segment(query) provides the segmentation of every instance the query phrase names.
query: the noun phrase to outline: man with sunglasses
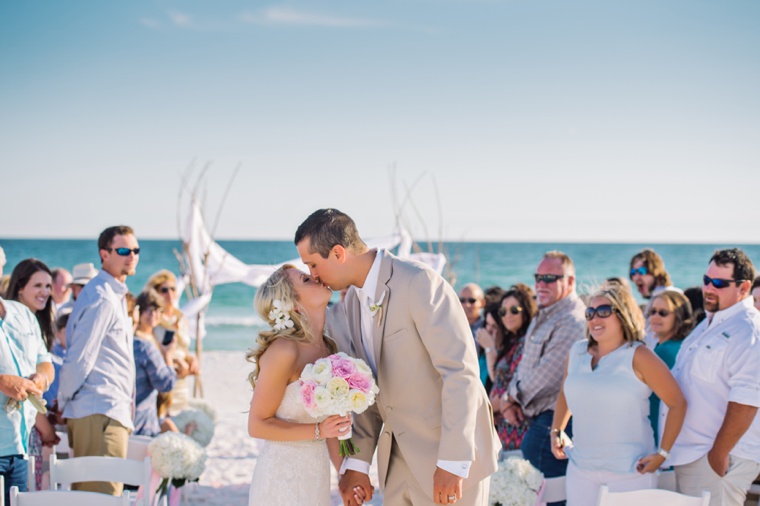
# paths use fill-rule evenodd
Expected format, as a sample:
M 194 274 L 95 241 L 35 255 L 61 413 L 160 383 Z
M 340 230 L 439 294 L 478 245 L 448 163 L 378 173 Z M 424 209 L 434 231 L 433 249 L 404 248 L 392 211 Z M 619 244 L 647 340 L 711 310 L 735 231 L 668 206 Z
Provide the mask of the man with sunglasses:
M 643 298 L 648 301 L 644 311 L 646 326 L 644 342 L 652 350 L 658 343 L 658 339 L 651 330 L 649 324 L 649 313 L 653 298 L 663 291 L 668 290 L 673 290 L 683 293 L 680 289 L 673 287 L 669 273 L 666 270 L 663 258 L 652 249 L 646 248 L 633 256 L 630 262 L 629 278 L 636 287 Z
M 103 231 L 97 241 L 101 262 L 101 270 L 82 290 L 77 298 L 66 328 L 67 342 L 67 353 L 61 368 L 58 401 L 67 422 L 68 437 L 75 456 L 108 456 L 126 458 L 128 436 L 133 429 L 133 399 L 135 384 L 132 325 L 127 314 L 125 295 L 129 292 L 124 280 L 134 274 L 139 260 L 140 247 L 132 229 L 126 226 L 114 226 Z M 87 482 L 72 485 L 75 489 L 93 491 L 120 496 L 124 484 L 109 482 Z
M 459 300 L 462 306 L 468 321 L 475 342 L 478 355 L 481 382 L 487 389 L 488 377 L 487 363 L 483 348 L 477 342 L 475 337 L 479 329 L 483 328 L 484 324 L 484 318 L 482 315 L 482 310 L 485 305 L 485 297 L 482 288 L 478 285 L 474 283 L 468 283 L 462 287 L 459 293 Z
M 755 271 L 753 264 L 742 250 L 735 248 L 715 252 L 703 277 L 704 306 L 708 316 L 684 340 L 672 371 L 689 405 L 683 427 L 665 463 L 675 467 L 677 487 L 682 493 L 697 496 L 705 489 L 711 493 L 710 506 L 739 506 L 744 504 L 747 490 L 760 473 L 760 420 L 756 415 L 760 401 L 760 313 L 753 305 L 750 290 Z M 668 410 L 660 409 L 660 428 Z
M 557 460 L 551 452 L 550 440 L 554 409 L 561 385 L 569 351 L 573 343 L 585 338 L 585 305 L 576 294 L 574 263 L 570 257 L 560 251 L 550 251 L 545 254 L 535 273 L 536 298 L 540 310 L 527 330 L 522 358 L 503 401 L 502 413 L 509 423 L 517 425 L 526 418 L 530 418 L 530 426 L 523 439 L 521 448 L 525 457 L 548 478 L 562 476 L 566 474 L 567 460 Z M 571 423 L 565 430 L 572 432 Z

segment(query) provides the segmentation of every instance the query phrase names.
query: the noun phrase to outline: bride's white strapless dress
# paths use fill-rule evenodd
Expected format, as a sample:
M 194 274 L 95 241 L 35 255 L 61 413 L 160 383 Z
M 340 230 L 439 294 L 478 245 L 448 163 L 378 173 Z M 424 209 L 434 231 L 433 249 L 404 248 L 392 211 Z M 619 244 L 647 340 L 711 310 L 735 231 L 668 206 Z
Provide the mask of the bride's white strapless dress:
M 263 440 L 260 453 L 257 459 L 249 492 L 249 506 L 331 506 L 330 485 L 330 461 L 325 441 L 308 440 L 302 441 L 279 441 Z M 285 394 L 276 414 L 277 418 L 298 423 L 315 423 L 322 420 L 311 417 L 302 405 L 299 380 L 286 386 Z

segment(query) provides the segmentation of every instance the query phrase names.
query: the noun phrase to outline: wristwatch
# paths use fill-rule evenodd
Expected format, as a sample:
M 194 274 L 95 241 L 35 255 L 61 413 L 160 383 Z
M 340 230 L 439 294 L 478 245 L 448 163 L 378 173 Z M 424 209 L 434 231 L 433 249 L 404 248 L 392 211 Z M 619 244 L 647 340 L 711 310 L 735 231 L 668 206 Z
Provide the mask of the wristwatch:
M 666 460 L 670 457 L 670 452 L 667 451 L 662 448 L 657 448 L 659 449 L 655 452 L 660 455 Z

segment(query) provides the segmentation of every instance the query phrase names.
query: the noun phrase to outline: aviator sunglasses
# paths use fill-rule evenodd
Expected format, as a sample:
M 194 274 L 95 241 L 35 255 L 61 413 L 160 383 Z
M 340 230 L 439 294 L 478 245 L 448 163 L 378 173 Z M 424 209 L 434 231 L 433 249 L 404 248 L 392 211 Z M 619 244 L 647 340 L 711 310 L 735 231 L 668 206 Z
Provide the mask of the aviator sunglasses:
M 107 251 L 111 252 L 115 252 L 120 256 L 127 256 L 131 253 L 134 253 L 135 255 L 139 255 L 140 251 L 140 247 L 131 249 L 125 247 L 121 247 L 119 248 L 107 248 Z
M 647 268 L 644 266 L 640 266 L 642 267 L 635 268 L 631 268 L 629 273 L 631 278 L 637 274 L 642 276 L 647 274 L 648 272 Z
M 556 282 L 556 281 L 565 277 L 565 275 L 547 274 L 539 274 L 535 273 L 534 278 L 536 283 L 541 282 L 546 284 L 550 284 Z
M 588 307 L 585 311 L 585 318 L 588 322 L 593 319 L 595 315 L 603 319 L 610 317 L 613 314 L 614 310 L 612 306 L 608 304 L 604 304 L 606 305 L 601 305 L 595 308 L 593 307 Z
M 664 318 L 672 314 L 672 312 L 662 309 L 658 310 L 653 308 L 649 310 L 649 316 L 659 315 L 659 316 Z
M 479 300 L 475 298 L 466 298 L 460 297 L 459 299 L 460 303 L 465 304 L 465 303 L 474 304 Z
M 510 306 L 509 308 L 503 307 L 499 308 L 498 313 L 499 316 L 502 317 L 506 316 L 507 312 L 508 312 L 514 315 L 520 314 L 523 310 L 524 309 L 520 306 Z
M 711 278 L 704 274 L 703 278 L 703 282 L 704 286 L 709 286 L 707 285 L 712 284 L 715 288 L 720 289 L 730 286 L 731 283 L 740 283 L 745 280 L 722 279 L 718 278 Z
M 165 294 L 169 293 L 170 291 L 172 292 L 176 292 L 176 287 L 174 286 L 167 286 L 165 287 L 161 287 L 160 289 L 160 293 Z

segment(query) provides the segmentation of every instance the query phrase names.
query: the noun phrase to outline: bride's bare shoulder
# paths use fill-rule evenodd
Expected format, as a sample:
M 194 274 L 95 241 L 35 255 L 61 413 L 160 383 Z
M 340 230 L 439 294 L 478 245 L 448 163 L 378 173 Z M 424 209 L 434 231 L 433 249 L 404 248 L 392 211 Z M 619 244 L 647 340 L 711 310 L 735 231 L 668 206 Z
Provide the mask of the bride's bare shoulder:
M 300 349 L 297 342 L 293 340 L 285 338 L 278 338 L 270 344 L 260 359 L 265 362 L 270 362 L 274 361 L 281 364 L 290 364 L 294 363 L 298 360 L 300 353 Z

